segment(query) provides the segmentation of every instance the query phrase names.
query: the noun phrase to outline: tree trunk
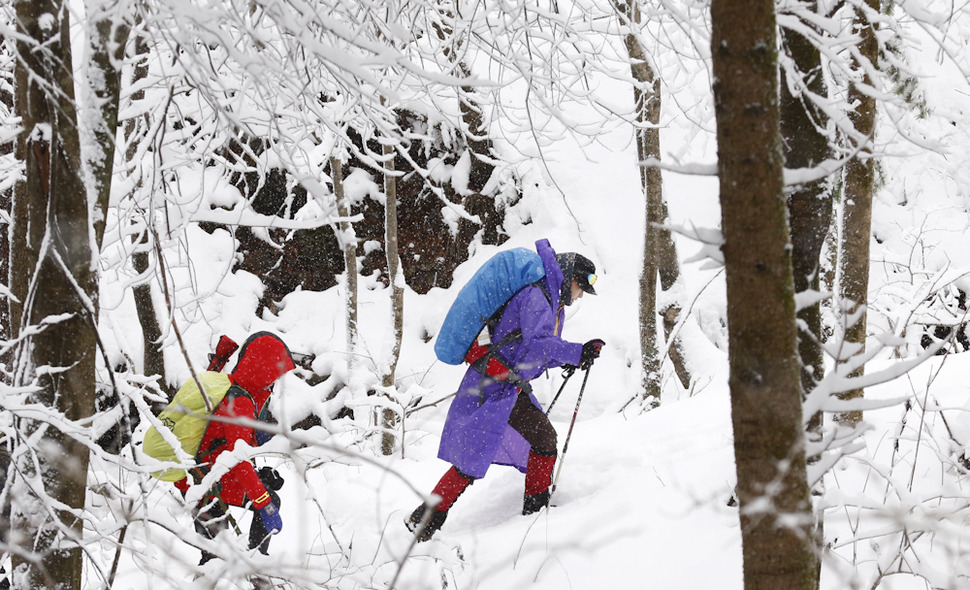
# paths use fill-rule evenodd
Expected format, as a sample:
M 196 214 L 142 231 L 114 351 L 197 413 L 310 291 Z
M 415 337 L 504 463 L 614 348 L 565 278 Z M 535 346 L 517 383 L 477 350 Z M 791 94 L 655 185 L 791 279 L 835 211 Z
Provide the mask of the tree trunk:
M 16 3 L 17 29 L 16 110 L 25 131 L 17 137 L 16 155 L 25 165 L 25 178 L 15 186 L 13 204 L 13 242 L 19 245 L 11 254 L 11 289 L 18 302 L 13 310 L 13 330 L 22 335 L 49 322 L 19 345 L 15 370 L 15 385 L 35 385 L 30 401 L 47 407 L 71 421 L 85 420 L 94 414 L 97 280 L 93 262 L 91 225 L 86 189 L 82 181 L 67 7 L 58 0 L 21 0 Z M 19 477 L 13 502 L 13 545 L 24 551 L 13 553 L 14 588 L 80 589 L 83 553 L 76 543 L 82 536 L 82 521 L 69 511 L 84 511 L 88 459 L 88 447 L 61 431 L 56 423 L 35 415 L 16 419 L 24 436 L 17 451 Z M 45 502 L 33 486 L 41 484 L 50 499 Z M 54 15 L 53 27 L 46 15 Z M 37 371 L 42 366 L 55 370 Z
M 819 291 L 821 270 L 821 253 L 832 219 L 832 197 L 829 185 L 825 179 L 790 188 L 788 202 L 791 233 L 794 284 L 796 293 Z M 816 167 L 832 154 L 825 132 L 827 117 L 800 93 L 793 94 L 789 88 L 789 79 L 783 69 L 780 90 L 781 125 L 786 165 L 790 169 Z M 801 378 L 803 393 L 807 396 L 824 377 L 823 339 L 820 301 L 798 311 L 798 320 L 805 325 L 805 332 L 799 335 L 798 346 L 802 365 Z M 818 96 L 825 96 L 827 91 L 821 70 L 820 51 L 812 42 L 796 32 L 782 29 L 784 46 L 808 90 Z M 809 431 L 818 434 L 822 425 L 822 418 L 819 412 L 810 419 Z
M 820 291 L 821 253 L 832 224 L 832 199 L 831 186 L 827 180 L 820 180 L 791 188 L 788 200 L 795 292 Z M 791 169 L 816 167 L 832 154 L 825 132 L 828 117 L 800 92 L 793 93 L 789 87 L 790 80 L 783 69 L 780 88 L 781 130 L 784 141 L 786 166 Z M 824 377 L 823 334 L 821 301 L 798 310 L 797 315 L 800 325 L 798 348 L 801 364 L 801 381 L 803 396 L 810 394 Z M 784 47 L 791 58 L 797 75 L 811 93 L 824 97 L 827 91 L 821 69 L 820 51 L 810 40 L 791 30 L 781 29 Z M 815 518 L 815 542 L 818 556 L 824 551 L 824 514 L 820 509 Z M 807 428 L 810 437 L 819 441 L 823 424 L 822 413 L 817 411 L 809 420 Z M 820 579 L 820 561 L 816 571 L 816 587 Z M 816 492 L 821 491 L 822 481 L 816 483 Z M 812 1 L 810 8 L 814 11 L 818 4 Z M 808 462 L 815 458 L 809 455 Z
M 95 104 L 88 107 L 88 111 L 100 115 L 96 120 L 93 131 L 96 143 L 104 148 L 90 159 L 90 165 L 98 193 L 93 223 L 96 243 L 102 242 L 110 194 L 118 119 L 121 79 L 121 65 L 124 61 L 125 50 L 130 28 L 123 18 L 119 18 L 117 5 L 106 14 L 98 12 L 91 2 L 86 6 L 93 12 L 87 16 L 94 22 L 91 32 L 91 56 L 89 73 Z
M 395 151 L 394 146 L 384 145 L 385 165 L 384 179 L 386 200 L 385 213 L 385 246 L 389 284 L 392 296 L 392 308 L 393 342 L 386 370 L 381 383 L 390 402 L 394 400 L 395 374 L 400 352 L 403 333 L 404 293 L 403 289 L 404 279 L 400 269 L 397 220 L 397 196 L 394 155 Z M 396 426 L 396 412 L 388 407 L 381 410 L 382 442 L 381 446 L 383 454 L 388 455 L 393 454 L 395 437 L 392 432 Z
M 730 387 L 742 539 L 745 590 L 814 590 L 816 561 L 811 538 L 812 513 L 806 470 L 791 254 L 786 207 L 783 195 L 783 158 L 780 138 L 777 77 L 776 25 L 773 0 L 761 0 L 739 3 L 734 0 L 712 0 L 712 51 L 719 159 L 718 163 L 728 309 Z
M 167 387 L 161 330 L 159 325 L 149 280 L 146 276 L 144 281 L 133 287 L 133 294 L 135 302 L 137 316 L 142 329 L 143 343 L 143 364 L 142 371 L 145 376 L 159 375 L 158 384 L 167 392 Z M 140 249 L 131 255 L 133 267 L 141 276 L 148 272 L 150 265 L 150 252 L 146 249 Z M 147 248 L 151 238 L 146 231 L 139 241 L 139 248 Z
M 169 390 L 165 369 L 162 334 L 152 294 L 150 277 L 146 274 L 150 268 L 151 236 L 150 231 L 145 231 L 137 242 L 136 250 L 131 257 L 134 270 L 144 277 L 132 288 L 138 320 L 142 330 L 143 350 L 143 365 L 141 369 L 145 376 L 159 375 L 159 386 L 171 397 L 175 392 Z M 144 133 L 149 123 L 144 115 L 138 118 L 128 119 L 125 123 L 125 136 L 127 144 L 125 160 L 130 163 L 138 152 L 138 145 L 144 138 Z M 138 34 L 134 41 L 135 60 L 132 78 L 132 86 L 137 87 L 139 82 L 147 78 L 148 72 L 147 60 L 149 49 L 142 36 Z M 145 94 L 143 89 L 138 89 L 132 93 L 130 100 L 134 103 L 144 100 Z M 144 185 L 143 180 L 138 177 L 132 197 L 137 198 Z M 146 225 L 151 217 L 146 215 Z
M 657 166 L 640 166 L 640 179 L 645 198 L 645 218 L 643 264 L 639 281 L 639 312 L 642 378 L 642 385 L 646 401 L 658 405 L 661 399 L 661 361 L 658 347 L 657 316 L 658 235 L 659 211 L 658 205 L 662 200 L 662 172 Z M 659 120 L 660 104 L 660 85 L 652 69 L 644 59 L 643 51 L 635 37 L 627 35 L 627 47 L 632 59 L 638 61 L 630 65 L 638 85 L 634 89 L 635 106 L 637 119 L 636 142 L 639 162 L 659 157 L 659 129 L 655 124 Z M 634 0 L 630 0 L 628 8 L 638 14 Z
M 657 277 L 660 272 L 665 291 L 676 283 L 679 272 L 675 248 L 670 232 L 662 227 L 666 220 L 666 206 L 663 199 L 662 172 L 657 166 L 640 166 L 640 179 L 645 198 L 645 220 L 643 262 L 639 283 L 639 315 L 642 381 L 644 396 L 648 403 L 655 405 L 661 403 L 661 359 L 658 347 L 657 320 Z M 636 0 L 626 0 L 624 4 L 615 5 L 631 32 L 623 37 L 629 57 L 632 76 L 634 80 L 634 99 L 637 127 L 635 132 L 638 162 L 660 158 L 660 137 L 659 124 L 661 109 L 660 81 L 655 75 L 636 33 L 640 29 L 641 15 Z M 675 340 L 670 347 L 670 358 L 684 387 L 689 387 L 690 377 L 683 362 L 683 356 L 679 342 Z M 669 339 L 679 311 L 675 305 L 661 311 L 664 318 L 665 336 Z
M 339 215 L 341 219 L 339 226 L 339 242 L 343 251 L 346 271 L 345 298 L 347 338 L 346 342 L 347 352 L 347 370 L 349 379 L 356 363 L 356 345 L 358 338 L 357 328 L 358 318 L 358 284 L 356 247 L 357 241 L 354 231 L 353 225 L 349 220 L 351 213 L 350 203 L 345 196 L 342 177 L 342 161 L 337 158 L 331 158 L 330 162 L 332 179 Z
M 852 324 L 844 323 L 844 340 L 846 347 L 852 347 L 854 356 L 864 355 L 867 321 L 866 305 L 868 292 L 872 202 L 875 176 L 871 147 L 874 131 L 876 111 L 876 100 L 859 87 L 871 87 L 872 81 L 861 63 L 856 65 L 862 78 L 862 82 L 850 84 L 848 102 L 857 106 L 849 115 L 857 136 L 851 142 L 859 153 L 846 164 L 843 199 L 843 217 L 839 263 L 839 296 L 843 318 L 853 318 Z M 878 47 L 874 27 L 865 13 L 856 9 L 854 23 L 860 37 L 859 51 L 863 60 L 867 60 L 873 68 L 878 67 Z M 853 426 L 862 420 L 862 411 L 851 411 L 837 414 L 835 418 L 841 424 Z M 862 387 L 839 395 L 843 400 L 863 397 Z M 879 0 L 866 0 L 869 11 L 879 13 Z M 850 378 L 864 375 L 864 366 L 850 373 Z
M 3 213 L 4 219 L 0 219 L 0 277 L 9 278 L 10 261 L 11 225 L 12 188 L 0 189 L 0 209 Z M 0 339 L 12 340 L 13 330 L 11 326 L 10 307 L 9 297 L 0 297 Z M 5 88 L 0 88 L 0 106 L 8 113 L 14 113 L 14 95 Z M 0 157 L 9 156 L 14 152 L 13 142 L 5 142 L 0 145 Z M 0 355 L 0 363 L 11 366 L 12 355 L 9 350 Z M 0 55 L 5 55 L 13 48 L 0 48 Z
M 665 341 L 669 343 L 668 354 L 682 387 L 689 390 L 692 379 L 680 339 L 674 335 L 674 330 L 680 320 L 681 307 L 679 303 L 670 300 L 664 308 L 658 310 L 661 317 L 664 330 Z M 676 247 L 672 234 L 669 230 L 663 227 L 656 227 L 656 257 L 658 261 L 660 285 L 662 291 L 666 292 L 672 289 L 680 280 L 680 270 Z M 665 200 L 660 200 L 659 223 L 665 224 L 669 218 Z M 659 144 L 656 151 L 659 155 Z

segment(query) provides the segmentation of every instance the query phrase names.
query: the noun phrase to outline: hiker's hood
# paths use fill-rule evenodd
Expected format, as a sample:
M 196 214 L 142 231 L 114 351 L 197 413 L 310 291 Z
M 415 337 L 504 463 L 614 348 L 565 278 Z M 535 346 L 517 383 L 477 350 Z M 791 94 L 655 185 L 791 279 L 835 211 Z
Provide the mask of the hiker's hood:
M 266 389 L 295 366 L 287 347 L 279 337 L 269 332 L 259 332 L 251 336 L 243 345 L 240 350 L 237 363 L 231 375 L 234 382 L 251 393 Z
M 558 263 L 556 257 L 556 253 L 547 239 L 540 239 L 535 243 L 537 252 L 541 259 L 545 270 L 544 285 L 545 290 L 550 299 L 553 310 L 557 310 L 559 308 L 561 296 L 561 286 L 564 280 L 563 272 Z

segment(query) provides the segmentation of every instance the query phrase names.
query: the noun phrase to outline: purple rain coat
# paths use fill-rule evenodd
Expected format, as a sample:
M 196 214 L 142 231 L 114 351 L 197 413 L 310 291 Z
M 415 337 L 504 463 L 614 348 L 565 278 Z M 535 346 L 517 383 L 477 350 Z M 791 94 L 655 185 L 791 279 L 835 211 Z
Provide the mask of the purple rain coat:
M 477 478 L 483 477 L 492 463 L 511 465 L 525 473 L 530 449 L 528 442 L 507 424 L 518 394 L 518 388 L 508 382 L 483 379 L 483 375 L 469 366 L 446 418 L 439 447 L 438 457 L 452 464 L 465 474 Z M 535 245 L 546 272 L 544 280 L 545 291 L 535 284 L 524 288 L 511 298 L 492 335 L 492 342 L 498 342 L 515 329 L 522 329 L 522 339 L 503 346 L 499 351 L 523 380 L 530 381 L 547 370 L 565 364 L 579 365 L 583 344 L 568 342 L 560 338 L 565 314 L 559 303 L 563 275 L 555 259 L 555 253 L 547 240 L 539 240 Z M 536 407 L 540 407 L 534 396 L 530 394 L 530 400 Z M 551 302 L 545 292 L 551 293 Z

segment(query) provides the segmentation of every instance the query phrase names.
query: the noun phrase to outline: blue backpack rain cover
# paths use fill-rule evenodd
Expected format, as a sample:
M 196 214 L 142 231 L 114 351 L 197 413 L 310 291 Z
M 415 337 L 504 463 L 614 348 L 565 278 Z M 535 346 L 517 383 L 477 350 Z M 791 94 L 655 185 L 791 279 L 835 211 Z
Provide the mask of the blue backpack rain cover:
M 461 290 L 448 312 L 436 339 L 434 350 L 439 360 L 450 365 L 460 365 L 477 336 L 491 316 L 518 291 L 545 276 L 545 269 L 538 254 L 526 248 L 515 248 L 497 253 L 484 264 Z

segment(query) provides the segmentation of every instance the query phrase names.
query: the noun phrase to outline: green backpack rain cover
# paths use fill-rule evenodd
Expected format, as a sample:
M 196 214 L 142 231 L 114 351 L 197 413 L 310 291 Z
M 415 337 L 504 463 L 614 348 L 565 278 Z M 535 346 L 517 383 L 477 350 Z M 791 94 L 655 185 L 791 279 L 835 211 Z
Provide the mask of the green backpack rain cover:
M 194 458 L 200 443 L 210 422 L 211 411 L 207 409 L 205 402 L 194 379 L 189 379 L 179 390 L 163 412 L 158 415 L 159 421 L 173 433 L 180 443 L 183 451 Z M 199 373 L 199 380 L 206 391 L 212 410 L 216 408 L 226 395 L 232 384 L 228 374 L 212 371 Z M 146 433 L 143 444 L 143 452 L 147 455 L 163 462 L 179 462 L 176 452 L 155 427 L 151 427 Z M 180 480 L 187 475 L 184 469 L 171 468 L 151 474 L 159 479 L 172 482 Z

